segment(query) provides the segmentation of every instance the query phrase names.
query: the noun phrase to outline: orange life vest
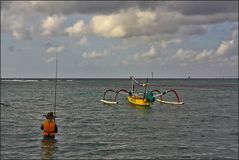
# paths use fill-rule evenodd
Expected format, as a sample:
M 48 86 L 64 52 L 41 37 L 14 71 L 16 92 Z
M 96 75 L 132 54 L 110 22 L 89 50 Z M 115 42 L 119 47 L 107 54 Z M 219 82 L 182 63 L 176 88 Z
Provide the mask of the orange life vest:
M 46 136 L 55 136 L 55 130 L 56 124 L 54 120 L 45 119 L 43 122 L 43 131 L 44 129 L 43 135 Z

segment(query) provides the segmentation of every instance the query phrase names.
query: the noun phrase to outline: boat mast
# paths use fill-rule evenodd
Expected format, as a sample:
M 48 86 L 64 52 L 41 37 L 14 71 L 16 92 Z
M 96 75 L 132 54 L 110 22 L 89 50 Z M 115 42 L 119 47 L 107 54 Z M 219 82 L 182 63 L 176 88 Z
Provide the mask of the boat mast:
M 131 77 L 132 82 L 131 87 L 131 93 L 134 94 L 134 84 L 133 77 Z
M 146 95 L 148 84 L 148 77 L 146 80 L 145 87 L 144 85 L 145 88 L 144 95 Z

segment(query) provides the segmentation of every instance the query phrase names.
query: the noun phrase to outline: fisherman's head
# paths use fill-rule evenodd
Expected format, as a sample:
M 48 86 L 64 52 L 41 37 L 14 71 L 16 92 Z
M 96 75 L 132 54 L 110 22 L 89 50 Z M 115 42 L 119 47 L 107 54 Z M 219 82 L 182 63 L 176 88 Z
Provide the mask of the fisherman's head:
M 48 112 L 46 116 L 47 119 L 53 119 L 54 118 L 53 113 L 54 112 Z

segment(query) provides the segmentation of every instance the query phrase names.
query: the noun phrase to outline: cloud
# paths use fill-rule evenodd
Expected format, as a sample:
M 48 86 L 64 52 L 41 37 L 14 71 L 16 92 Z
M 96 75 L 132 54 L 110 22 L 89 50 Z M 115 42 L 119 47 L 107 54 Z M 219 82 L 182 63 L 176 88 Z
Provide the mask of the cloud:
M 230 40 L 232 41 L 223 41 L 220 45 L 216 51 L 216 54 L 219 55 L 224 55 L 229 53 L 233 53 L 233 51 L 236 51 L 235 44 L 234 40 Z
M 156 53 L 154 47 L 151 47 L 149 51 L 145 53 L 144 52 L 141 56 L 143 57 L 141 58 L 147 58 L 151 59 L 156 57 L 157 54 Z
M 239 41 L 238 40 L 238 25 L 237 28 L 232 31 L 232 36 L 231 34 L 232 39 Z
M 20 24 L 18 25 L 20 26 L 13 26 L 11 29 L 13 37 L 17 40 L 21 40 L 23 39 L 27 40 L 30 40 L 31 38 L 30 34 L 31 30 L 30 28 L 27 28 L 23 26 Z
M 212 49 L 210 50 L 203 49 L 202 51 L 198 51 L 190 49 L 186 50 L 181 48 L 179 48 L 176 53 L 172 58 L 176 60 L 176 61 L 180 61 L 184 63 L 184 65 L 188 63 L 203 62 L 213 62 L 217 61 L 218 57 L 215 54 L 215 50 Z
M 64 51 L 65 47 L 63 44 L 62 46 L 56 47 L 51 47 L 47 48 L 46 52 L 50 54 L 53 53 L 60 53 Z
M 155 18 L 156 20 L 156 13 L 149 11 L 137 11 L 136 13 L 136 17 L 139 19 L 137 19 L 139 27 L 142 27 L 147 26 L 151 23 L 154 22 Z
M 206 33 L 207 31 L 207 27 L 205 26 L 189 25 L 186 26 L 181 28 L 180 28 L 179 32 L 180 32 L 184 35 L 201 35 Z
M 114 18 L 108 17 L 97 16 L 92 19 L 92 24 L 94 33 L 100 36 L 107 37 L 105 38 L 116 37 L 124 37 L 126 34 L 125 30 L 121 24 L 120 26 L 120 21 L 118 24 L 114 24 L 117 23 L 117 20 L 114 20 Z M 99 25 L 101 21 L 102 23 L 103 24 Z M 107 20 L 104 21 L 105 17 Z
M 141 11 L 137 9 L 130 9 L 126 11 L 127 12 L 122 11 L 119 13 L 108 15 L 100 15 L 94 16 L 91 20 L 91 27 L 93 31 L 96 35 L 105 37 L 110 38 L 114 37 L 117 38 L 127 37 L 129 36 L 138 35 L 139 33 L 143 34 L 142 33 L 146 34 L 149 32 L 149 28 L 150 28 L 154 25 L 154 21 L 156 17 L 156 13 L 149 11 Z
M 194 61 L 196 56 L 198 53 L 196 51 L 192 50 L 185 50 L 181 48 L 179 48 L 176 53 L 173 57 L 174 58 L 177 60 L 189 62 L 192 61 Z
M 146 52 L 141 54 L 135 54 L 134 57 L 135 60 L 143 60 L 152 59 L 156 58 L 157 55 L 153 46 L 149 49 L 150 50 Z
M 126 8 L 134 7 L 138 4 L 136 2 L 116 1 L 68 1 L 32 1 L 28 3 L 30 3 L 31 7 L 38 11 L 38 12 L 52 14 L 65 14 L 67 15 L 76 13 L 91 14 L 107 14 L 118 11 L 118 10 Z
M 46 60 L 45 61 L 46 63 L 50 63 L 54 62 L 56 58 L 55 57 L 51 57 Z
M 32 38 L 31 35 L 34 31 L 34 25 L 30 23 L 27 22 L 27 19 L 31 18 L 32 14 L 32 10 L 27 6 L 30 6 L 26 3 L 17 1 L 11 2 L 3 2 L 1 1 L 1 11 L 1 32 L 8 32 L 17 40 L 28 40 Z
M 82 37 L 78 43 L 80 45 L 88 45 L 89 44 L 88 40 L 85 36 L 83 37 Z
M 162 34 L 176 34 L 178 33 L 184 35 L 201 35 L 206 33 L 208 28 L 207 25 L 219 23 L 222 23 L 226 21 L 237 21 L 239 15 L 234 12 L 229 12 L 221 10 L 221 12 L 213 12 L 213 14 L 206 14 L 208 15 L 200 14 L 184 14 L 180 12 L 180 7 L 177 12 L 177 10 L 170 10 L 171 4 L 167 7 L 166 2 L 162 7 L 156 5 L 152 10 L 148 8 L 152 8 L 152 4 L 148 3 L 137 3 L 132 5 L 135 7 L 124 7 L 116 12 L 109 12 L 106 14 L 102 14 L 92 15 L 89 23 L 87 24 L 82 20 L 80 19 L 71 26 L 65 29 L 65 32 L 70 36 L 80 36 L 88 34 L 93 34 L 104 37 L 109 38 L 124 38 L 136 36 L 150 36 Z M 43 34 L 47 35 L 51 35 L 55 31 L 59 30 L 59 26 L 61 25 L 64 18 L 60 17 L 58 19 L 55 15 L 47 18 L 42 25 L 45 30 Z M 89 8 L 93 7 L 88 4 L 95 4 L 95 2 L 82 3 L 74 2 L 59 2 L 58 6 L 63 7 L 62 10 L 64 13 L 64 9 L 69 10 L 66 8 L 74 8 L 80 4 L 84 4 Z M 36 2 L 35 6 L 48 4 L 52 5 L 57 2 Z M 101 3 L 110 5 L 110 2 L 99 2 L 99 7 Z M 80 12 L 80 10 L 76 9 L 75 12 Z
M 218 56 L 227 56 L 225 57 L 231 56 L 238 55 L 238 29 L 236 29 L 232 32 L 231 37 L 231 39 L 230 40 L 222 41 L 218 48 L 216 49 L 215 54 Z
M 236 1 L 189 1 L 185 2 L 181 1 L 177 2 L 177 1 L 162 2 L 158 1 L 87 1 L 32 1 L 28 2 L 30 7 L 41 13 L 56 14 L 72 14 L 76 13 L 87 14 L 110 14 L 118 12 L 121 10 L 126 10 L 130 8 L 137 8 L 143 10 L 154 10 L 158 8 L 161 8 L 165 10 L 178 12 L 187 15 L 206 15 L 220 13 L 238 13 L 238 2 Z
M 206 60 L 210 61 L 210 59 L 211 59 L 213 54 L 213 50 L 207 50 L 205 49 L 201 52 L 196 54 L 195 59 L 197 61 L 202 61 Z
M 79 36 L 86 32 L 86 28 L 85 24 L 83 20 L 80 20 L 78 21 L 71 27 L 66 28 L 65 32 L 70 36 Z
M 67 17 L 62 16 L 54 15 L 53 16 L 49 16 L 42 20 L 42 22 L 41 26 L 43 30 L 41 34 L 41 35 L 46 36 L 50 36 L 54 35 L 58 33 L 58 35 L 60 31 L 66 18 Z
M 12 35 L 16 40 L 20 40 L 24 39 L 26 40 L 31 39 L 31 32 L 33 31 L 33 27 L 31 26 L 25 26 L 25 20 L 23 15 L 18 15 L 20 16 L 14 15 L 8 15 L 7 13 L 3 13 L 1 16 L 1 29 L 4 31 L 10 32 Z
M 97 53 L 96 51 L 88 52 L 84 52 L 82 55 L 83 58 L 88 59 L 96 59 L 104 57 L 108 55 L 108 52 L 107 54 L 106 50 L 102 53 Z
M 220 13 L 237 13 L 238 11 L 238 1 L 190 1 L 192 2 L 188 1 L 175 1 L 173 2 L 169 2 L 167 3 L 167 7 L 169 11 L 177 11 L 185 15 L 210 15 Z
M 63 52 L 65 48 L 65 46 L 63 45 L 56 47 L 52 47 L 52 44 L 49 42 L 48 41 L 45 45 L 46 47 L 49 46 L 46 50 L 46 54 L 47 53 L 51 56 L 49 58 L 44 61 L 47 63 L 51 63 L 55 61 L 56 59 L 57 58 L 53 56 L 52 58 L 52 54 L 57 54 Z
M 163 39 L 160 43 L 160 47 L 163 48 L 165 48 L 172 44 L 179 44 L 183 41 L 181 39 L 177 38 L 174 39 L 164 40 Z
M 199 62 L 213 62 L 215 63 L 220 62 L 230 63 L 230 59 L 232 62 L 232 64 L 235 64 L 235 60 L 238 60 L 238 29 L 234 29 L 236 30 L 233 30 L 229 39 L 230 40 L 224 40 L 220 43 L 218 47 L 213 49 L 208 50 L 204 49 L 201 51 L 191 50 L 193 49 L 186 50 L 179 48 L 176 53 L 173 57 L 173 59 L 178 60 L 184 63 Z
M 142 2 L 140 1 L 71 1 L 27 1 L 4 3 L 3 4 L 1 12 L 2 24 L 4 30 L 9 32 L 13 35 L 15 39 L 30 39 L 32 34 L 36 34 L 38 26 L 34 26 L 32 23 L 32 15 L 39 17 L 42 15 L 50 14 L 41 21 L 41 35 L 48 36 L 61 35 L 66 32 L 69 36 L 79 36 L 91 34 L 108 38 L 124 38 L 140 36 L 150 36 L 167 34 L 198 35 L 206 34 L 208 25 L 227 22 L 235 22 L 238 20 L 238 16 L 237 12 L 238 2 L 219 2 L 215 1 L 211 2 L 177 2 L 171 1 L 167 2 L 147 1 Z M 64 30 L 63 27 L 66 19 L 65 15 L 69 16 L 76 13 L 80 16 L 83 16 L 87 14 L 89 17 L 89 24 L 80 19 Z M 32 25 L 27 25 L 29 23 Z
M 220 13 L 208 15 L 207 16 L 201 15 L 184 15 L 180 13 L 175 11 L 169 12 L 158 8 L 154 10 L 140 10 L 135 8 L 131 8 L 127 10 L 121 10 L 120 12 L 114 13 L 107 15 L 96 15 L 92 17 L 90 24 L 90 28 L 94 34 L 108 38 L 124 38 L 136 36 L 152 36 L 162 34 L 171 34 L 192 35 L 201 35 L 206 33 L 208 29 L 208 25 L 226 22 L 227 21 L 237 21 L 238 15 L 234 13 Z

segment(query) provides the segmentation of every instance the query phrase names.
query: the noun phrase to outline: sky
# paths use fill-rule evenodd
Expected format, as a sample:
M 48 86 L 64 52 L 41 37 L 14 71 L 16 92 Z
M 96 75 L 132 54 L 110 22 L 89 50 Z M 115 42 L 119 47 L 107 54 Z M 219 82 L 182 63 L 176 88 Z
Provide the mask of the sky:
M 55 74 L 56 53 L 58 56 L 58 78 L 129 78 L 130 74 L 140 78 L 150 78 L 153 71 L 154 78 L 185 78 L 189 77 L 194 78 L 238 78 L 238 1 L 133 1 L 39 1 L 1 1 L 1 78 L 54 78 Z

